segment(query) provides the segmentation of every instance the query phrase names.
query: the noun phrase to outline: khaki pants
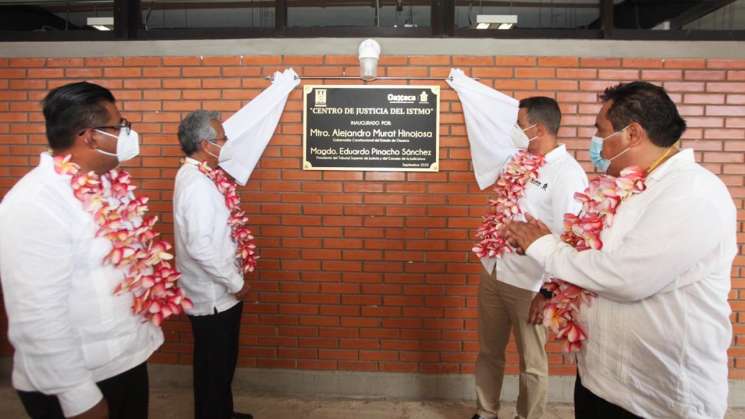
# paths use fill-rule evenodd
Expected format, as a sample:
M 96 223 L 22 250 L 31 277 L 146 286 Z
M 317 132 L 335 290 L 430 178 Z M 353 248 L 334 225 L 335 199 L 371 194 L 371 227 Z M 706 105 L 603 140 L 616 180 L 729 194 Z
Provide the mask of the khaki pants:
M 500 406 L 500 397 L 504 374 L 505 362 L 505 352 L 511 330 L 514 330 L 520 361 L 519 392 L 517 403 L 517 413 L 519 418 L 536 419 L 543 417 L 546 405 L 548 380 L 548 363 L 545 349 L 546 337 L 546 329 L 541 325 L 535 326 L 528 323 L 529 306 L 535 293 L 496 280 L 496 271 L 490 275 L 482 270 L 479 292 L 479 336 L 480 350 L 476 364 L 475 379 L 477 395 L 478 414 L 485 419 L 496 419 Z

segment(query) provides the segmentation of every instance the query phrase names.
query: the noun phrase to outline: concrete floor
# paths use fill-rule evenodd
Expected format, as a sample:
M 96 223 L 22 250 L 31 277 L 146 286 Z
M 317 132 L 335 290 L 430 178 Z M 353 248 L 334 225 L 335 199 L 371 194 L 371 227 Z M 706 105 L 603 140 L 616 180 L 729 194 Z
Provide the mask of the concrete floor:
M 265 394 L 238 394 L 235 399 L 236 409 L 243 412 L 252 413 L 256 419 L 340 419 L 344 418 L 365 419 L 470 419 L 474 412 L 474 402 L 377 400 L 371 399 L 358 400 L 352 399 L 316 399 L 301 397 L 289 397 Z M 191 391 L 187 389 L 175 389 L 151 388 L 150 417 L 154 419 L 189 419 L 193 416 Z M 13 389 L 4 384 L 0 389 L 0 419 L 21 419 L 27 417 Z M 573 410 L 570 405 L 558 404 L 550 404 L 545 419 L 573 419 Z M 515 404 L 506 402 L 499 416 L 503 419 L 513 418 Z M 731 409 L 726 419 L 745 419 L 745 409 Z

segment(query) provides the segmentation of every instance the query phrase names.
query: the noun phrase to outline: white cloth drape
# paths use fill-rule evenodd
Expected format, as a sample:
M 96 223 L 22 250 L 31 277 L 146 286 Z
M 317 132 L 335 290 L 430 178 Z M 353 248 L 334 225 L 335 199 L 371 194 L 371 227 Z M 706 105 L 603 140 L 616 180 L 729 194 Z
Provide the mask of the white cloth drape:
M 457 92 L 463 108 L 475 176 L 480 189 L 485 189 L 496 181 L 504 166 L 517 151 L 511 137 L 511 131 L 517 120 L 519 101 L 483 84 L 467 76 L 459 69 L 452 69 L 447 83 Z
M 224 130 L 229 139 L 220 152 L 220 166 L 240 184 L 245 185 L 274 132 L 285 106 L 289 93 L 300 83 L 300 79 L 292 69 L 288 69 L 281 73 L 276 71 L 271 85 L 223 123 Z

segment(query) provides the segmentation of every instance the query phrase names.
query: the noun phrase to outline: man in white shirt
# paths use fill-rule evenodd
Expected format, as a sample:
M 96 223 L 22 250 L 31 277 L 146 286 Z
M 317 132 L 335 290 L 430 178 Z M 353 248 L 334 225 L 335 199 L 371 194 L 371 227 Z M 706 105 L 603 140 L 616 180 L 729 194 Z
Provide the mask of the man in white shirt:
M 251 418 L 252 415 L 234 412 L 231 384 L 237 362 L 240 324 L 243 303 L 240 299 L 249 289 L 236 259 L 236 244 L 231 237 L 231 230 L 228 220 L 230 214 L 223 195 L 204 171 L 217 167 L 220 150 L 227 141 L 218 113 L 199 110 L 189 114 L 179 125 L 178 138 L 186 157 L 176 176 L 174 195 L 174 220 L 177 266 L 182 273 L 181 284 L 186 294 L 193 301 L 193 309 L 187 310 L 192 326 L 194 338 L 193 372 L 194 378 L 195 419 Z
M 479 336 L 480 348 L 475 371 L 478 410 L 473 419 L 496 419 L 500 406 L 500 397 L 505 365 L 505 353 L 511 330 L 515 330 L 515 336 L 520 358 L 519 395 L 516 412 L 520 418 L 535 419 L 541 418 L 545 411 L 548 380 L 548 364 L 545 349 L 546 331 L 543 326 L 530 324 L 528 320 L 531 303 L 543 284 L 543 269 L 527 256 L 507 253 L 498 258 L 481 258 L 484 269 L 481 274 L 479 292 Z M 580 208 L 573 195 L 587 186 L 587 178 L 583 169 L 567 151 L 565 145 L 557 143 L 557 134 L 560 126 L 561 112 L 555 100 L 547 97 L 533 97 L 522 100 L 519 105 L 518 124 L 528 138 L 528 152 L 545 157 L 545 164 L 540 168 L 537 179 L 529 184 L 519 204 L 523 212 L 546 219 L 555 235 L 560 235 L 563 230 L 563 217 L 566 212 L 577 212 Z
M 583 305 L 578 320 L 588 336 L 578 356 L 578 376 L 575 388 L 576 417 L 722 418 L 726 413 L 728 386 L 727 349 L 731 342 L 730 308 L 727 301 L 730 285 L 731 264 L 738 251 L 736 232 L 736 209 L 724 184 L 713 174 L 695 162 L 693 150 L 679 150 L 675 147 L 687 125 L 663 88 L 644 82 L 633 82 L 608 88 L 601 97 L 603 105 L 596 119 L 597 136 L 602 138 L 602 150 L 597 166 L 607 167 L 607 174 L 618 176 L 623 168 L 636 166 L 647 170 L 645 190 L 622 201 L 611 226 L 604 229 L 600 237 L 603 244 L 602 249 L 578 251 L 554 236 L 538 221 L 510 224 L 510 237 L 550 274 L 597 294 L 589 305 Z
M 117 167 L 120 162 L 136 155 L 138 148 L 136 133 L 121 115 L 109 90 L 94 84 L 83 82 L 61 86 L 49 92 L 42 104 L 50 153 L 42 153 L 39 165 L 22 178 L 8 193 L 0 206 L 0 275 L 9 323 L 9 339 L 14 348 L 12 382 L 28 414 L 33 418 L 148 418 L 148 379 L 146 361 L 164 340 L 160 328 L 132 313 L 133 296 L 130 292 L 114 295 L 114 289 L 127 275 L 129 265 L 117 267 L 104 261 L 112 246 L 108 239 L 96 236 L 97 223 L 73 192 L 70 177 L 58 174 L 56 157 L 70 156 L 69 162 L 77 164 L 83 174 L 92 171 L 100 175 Z

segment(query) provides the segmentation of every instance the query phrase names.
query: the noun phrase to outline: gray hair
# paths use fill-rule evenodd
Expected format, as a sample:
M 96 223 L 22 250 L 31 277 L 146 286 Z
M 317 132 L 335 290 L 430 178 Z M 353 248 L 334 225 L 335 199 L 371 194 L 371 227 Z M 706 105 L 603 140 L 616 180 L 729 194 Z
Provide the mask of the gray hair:
M 190 113 L 180 122 L 178 130 L 178 136 L 179 142 L 184 153 L 189 157 L 198 150 L 201 142 L 210 139 L 215 139 L 217 133 L 211 125 L 212 120 L 220 122 L 220 117 L 218 112 L 201 110 L 197 110 Z

